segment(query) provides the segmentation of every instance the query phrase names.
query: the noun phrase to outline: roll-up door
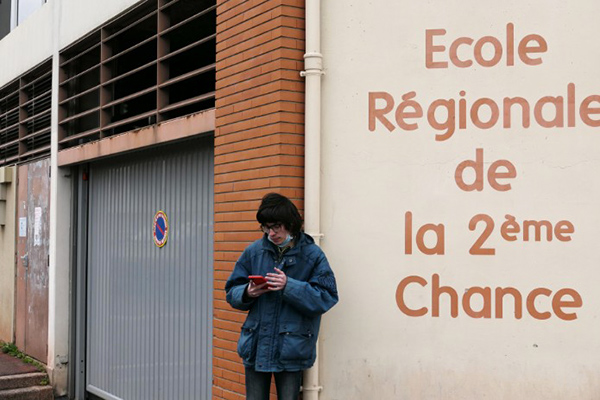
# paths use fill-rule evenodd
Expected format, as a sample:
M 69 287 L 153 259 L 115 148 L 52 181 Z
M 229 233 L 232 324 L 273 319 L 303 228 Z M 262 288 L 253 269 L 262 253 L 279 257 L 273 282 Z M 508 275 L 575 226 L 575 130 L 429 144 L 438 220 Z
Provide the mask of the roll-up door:
M 124 158 L 107 160 L 91 166 L 89 176 L 89 222 L 88 229 L 86 390 L 94 395 L 108 399 L 209 399 L 211 392 L 213 208 L 213 140 L 204 139 L 167 147 L 162 147 Z

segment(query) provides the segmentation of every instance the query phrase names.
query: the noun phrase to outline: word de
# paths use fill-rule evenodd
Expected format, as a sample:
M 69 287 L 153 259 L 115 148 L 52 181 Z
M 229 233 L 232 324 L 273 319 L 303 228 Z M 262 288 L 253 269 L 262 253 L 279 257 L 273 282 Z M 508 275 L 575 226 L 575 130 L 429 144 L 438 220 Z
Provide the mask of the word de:
M 455 171 L 455 180 L 459 188 L 467 192 L 475 190 L 482 191 L 484 187 L 484 160 L 482 148 L 476 148 L 476 154 L 475 161 L 471 160 L 465 160 L 458 165 Z M 510 161 L 506 160 L 497 160 L 491 164 L 488 170 L 487 176 L 489 184 L 492 188 L 498 191 L 507 191 L 511 189 L 511 184 L 507 183 L 503 184 L 498 182 L 498 179 L 514 179 L 517 175 L 516 169 Z M 464 178 L 464 170 L 471 167 L 475 172 L 475 180 L 469 184 L 465 183 Z M 507 170 L 499 171 L 503 166 Z
M 500 40 L 492 36 L 484 36 L 476 41 L 472 51 L 474 60 L 482 67 L 492 67 L 500 63 L 503 53 L 503 46 Z M 538 54 L 546 52 L 548 48 L 546 40 L 541 36 L 537 34 L 531 34 L 522 38 L 517 45 L 519 58 L 524 64 L 533 66 L 542 64 L 542 57 L 533 58 L 531 54 Z M 425 36 L 426 58 L 425 64 L 427 69 L 442 68 L 448 68 L 448 61 L 441 61 L 442 57 L 438 58 L 438 61 L 434 61 L 434 53 L 444 53 L 447 47 L 443 45 L 434 45 L 434 37 L 439 36 L 445 36 L 447 30 L 443 29 L 428 29 Z M 449 59 L 452 64 L 459 68 L 467 68 L 473 65 L 473 59 L 460 59 L 458 54 L 460 47 L 470 47 L 474 44 L 474 39 L 467 37 L 460 37 L 451 42 L 447 58 L 442 58 L 445 60 Z M 515 39 L 514 26 L 511 22 L 506 25 L 506 32 L 504 46 L 506 49 L 506 66 L 515 66 Z M 485 59 L 483 55 L 483 47 L 490 44 L 493 48 L 493 53 L 491 59 Z
M 498 287 L 494 289 L 494 297 L 490 287 L 471 287 L 466 290 L 457 290 L 449 286 L 440 286 L 440 278 L 438 274 L 433 274 L 431 280 L 431 303 L 418 308 L 410 308 L 405 302 L 405 293 L 408 286 L 415 284 L 424 288 L 428 285 L 428 281 L 420 276 L 409 276 L 403 279 L 399 284 L 396 291 L 396 301 L 399 308 L 405 315 L 412 317 L 421 317 L 429 314 L 433 317 L 440 317 L 440 297 L 444 295 L 449 296 L 450 302 L 449 315 L 456 319 L 459 315 L 459 292 L 464 292 L 461 301 L 462 309 L 466 315 L 472 318 L 493 318 L 500 319 L 504 318 L 504 297 L 511 296 L 514 307 L 511 313 L 515 319 L 521 319 L 523 315 L 523 300 L 524 296 L 518 289 L 511 287 Z M 574 320 L 578 317 L 576 312 L 569 312 L 569 309 L 581 308 L 583 303 L 581 296 L 576 290 L 568 288 L 560 289 L 553 294 L 551 289 L 540 287 L 532 290 L 525 295 L 526 301 L 525 308 L 528 314 L 535 319 L 544 320 L 551 318 L 553 314 L 561 320 L 570 321 Z M 477 310 L 473 309 L 472 299 L 476 296 L 483 300 L 483 306 Z M 551 308 L 547 304 L 542 310 L 539 305 L 544 297 L 551 298 Z

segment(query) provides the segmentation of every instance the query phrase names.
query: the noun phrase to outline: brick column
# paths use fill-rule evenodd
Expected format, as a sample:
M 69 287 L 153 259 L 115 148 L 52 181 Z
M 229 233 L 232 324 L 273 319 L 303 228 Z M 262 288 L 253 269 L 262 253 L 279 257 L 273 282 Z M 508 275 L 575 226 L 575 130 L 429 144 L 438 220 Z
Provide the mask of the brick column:
M 304 40 L 304 0 L 217 0 L 217 57 L 215 159 L 215 212 L 213 386 L 213 399 L 245 399 L 243 366 L 236 351 L 241 324 L 245 318 L 245 313 L 234 311 L 225 301 L 224 284 L 243 249 L 261 235 L 254 216 L 263 195 L 274 190 L 291 198 L 299 208 L 303 209 L 304 167 L 304 81 L 298 74 L 303 68 Z

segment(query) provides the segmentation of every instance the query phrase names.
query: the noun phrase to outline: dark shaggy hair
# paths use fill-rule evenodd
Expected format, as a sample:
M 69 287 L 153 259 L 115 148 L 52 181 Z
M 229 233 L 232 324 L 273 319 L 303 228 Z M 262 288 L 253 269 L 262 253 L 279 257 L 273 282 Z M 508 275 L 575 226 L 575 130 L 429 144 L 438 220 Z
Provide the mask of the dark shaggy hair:
M 269 223 L 282 223 L 289 233 L 296 238 L 299 236 L 302 229 L 303 220 L 296 206 L 286 197 L 277 193 L 269 193 L 263 197 L 256 215 L 257 221 L 262 225 Z

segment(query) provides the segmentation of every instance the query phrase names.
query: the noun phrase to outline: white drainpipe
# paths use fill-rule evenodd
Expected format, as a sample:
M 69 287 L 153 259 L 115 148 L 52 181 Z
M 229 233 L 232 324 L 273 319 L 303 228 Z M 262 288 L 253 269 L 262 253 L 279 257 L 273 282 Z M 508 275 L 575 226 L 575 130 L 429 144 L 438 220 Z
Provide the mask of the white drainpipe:
M 320 51 L 320 0 L 306 0 L 306 38 L 305 71 L 300 72 L 305 78 L 305 159 L 305 231 L 314 238 L 316 243 L 320 244 L 321 235 L 320 228 L 320 175 L 321 153 L 321 75 L 323 75 L 322 62 L 322 55 Z M 303 394 L 303 400 L 318 400 L 321 387 L 319 383 L 319 358 L 317 350 L 317 358 L 313 367 L 304 373 Z

